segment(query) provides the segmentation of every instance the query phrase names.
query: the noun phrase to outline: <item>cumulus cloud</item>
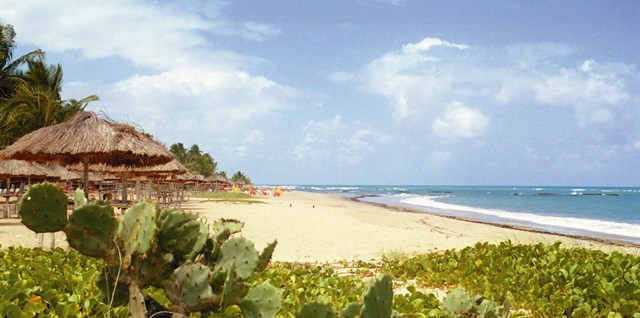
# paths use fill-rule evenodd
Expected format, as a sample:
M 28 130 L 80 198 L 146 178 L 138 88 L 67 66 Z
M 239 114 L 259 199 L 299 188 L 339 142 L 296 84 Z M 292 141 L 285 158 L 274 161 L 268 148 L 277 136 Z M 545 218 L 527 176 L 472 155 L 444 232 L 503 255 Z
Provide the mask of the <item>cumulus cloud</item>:
M 613 109 L 630 100 L 631 96 L 626 90 L 624 82 L 620 77 L 597 72 L 594 60 L 588 60 L 577 69 L 561 69 L 555 74 L 547 76 L 533 85 L 535 99 L 542 103 L 552 105 L 573 107 L 576 111 L 578 122 L 581 126 L 587 126 L 591 124 L 609 124 L 614 122 Z
M 445 110 L 445 112 L 434 121 L 432 126 L 432 130 L 434 134 L 441 138 L 442 141 L 449 143 L 454 142 L 460 139 L 474 139 L 482 136 L 485 132 L 489 124 L 489 118 L 477 110 L 464 106 L 461 102 L 455 101 Z
M 418 124 L 433 121 L 433 114 L 442 113 L 453 101 L 470 102 L 476 104 L 479 100 L 484 107 L 497 104 L 506 106 L 516 104 L 531 107 L 551 106 L 573 108 L 575 115 L 575 125 L 584 128 L 595 125 L 611 125 L 615 123 L 621 108 L 639 97 L 629 91 L 630 83 L 637 80 L 638 73 L 633 65 L 605 63 L 590 59 L 575 62 L 573 66 L 563 66 L 555 60 L 571 58 L 578 50 L 574 46 L 553 42 L 516 44 L 502 48 L 490 47 L 477 47 L 449 42 L 441 39 L 428 37 L 420 41 L 406 44 L 368 63 L 362 71 L 352 77 L 359 79 L 367 92 L 387 98 L 393 118 L 400 122 Z M 446 127 L 441 117 L 436 127 Z
M 248 140 L 259 141 L 265 137 L 254 130 L 258 120 L 287 109 L 295 109 L 298 104 L 305 102 L 298 91 L 260 76 L 252 76 L 245 72 L 234 70 L 191 68 L 184 67 L 174 69 L 154 75 L 137 75 L 114 84 L 103 99 L 110 101 L 109 111 L 119 117 L 127 117 L 132 121 L 144 124 L 145 128 L 168 140 L 179 136 L 191 138 L 205 138 L 221 143 L 249 145 Z M 244 139 L 240 133 L 245 131 L 255 132 Z M 244 151 L 233 151 L 237 154 L 244 154 Z M 196 126 L 198 133 L 193 133 Z
M 341 164 L 354 165 L 359 163 L 366 158 L 377 151 L 379 146 L 383 145 L 390 139 L 386 135 L 364 126 L 359 123 L 347 123 L 343 122 L 342 117 L 338 115 L 330 119 L 324 120 L 312 120 L 308 122 L 305 128 L 306 133 L 303 142 L 296 147 L 293 154 L 299 159 L 326 159 L 333 160 Z
M 217 48 L 210 40 L 210 36 L 235 36 L 254 41 L 262 41 L 280 34 L 280 30 L 273 25 L 258 23 L 253 21 L 235 22 L 228 20 L 223 14 L 224 2 L 218 1 L 192 2 L 175 4 L 171 2 L 124 1 L 84 1 L 80 3 L 69 0 L 63 0 L 50 3 L 30 0 L 10 0 L 4 5 L 13 9 L 3 13 L 3 17 L 16 26 L 20 33 L 20 39 L 26 39 L 34 45 L 43 48 L 48 52 L 80 52 L 83 57 L 89 59 L 107 58 L 117 56 L 137 66 L 149 67 L 166 70 L 170 68 L 187 64 L 196 64 L 245 63 L 247 57 Z M 56 32 L 43 32 L 44 29 Z

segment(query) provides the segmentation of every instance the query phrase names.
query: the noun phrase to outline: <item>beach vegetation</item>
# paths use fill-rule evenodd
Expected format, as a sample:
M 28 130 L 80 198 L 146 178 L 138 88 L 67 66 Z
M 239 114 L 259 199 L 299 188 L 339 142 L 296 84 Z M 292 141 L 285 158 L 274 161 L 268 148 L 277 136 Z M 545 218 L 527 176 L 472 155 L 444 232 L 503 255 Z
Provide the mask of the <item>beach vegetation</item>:
M 558 244 L 517 245 L 507 242 L 500 244 L 479 244 L 468 248 L 421 255 L 408 258 L 351 264 L 315 264 L 275 262 L 246 281 L 247 287 L 252 288 L 268 281 L 281 292 L 281 308 L 276 317 L 286 318 L 298 316 L 307 303 L 326 305 L 308 305 L 307 308 L 321 308 L 328 314 L 342 315 L 343 309 L 357 307 L 369 290 L 384 273 L 393 277 L 393 299 L 391 305 L 392 317 L 640 317 L 638 273 L 639 256 L 614 252 L 608 253 L 579 248 L 565 248 Z M 74 250 L 66 251 L 58 248 L 50 251 L 9 246 L 0 250 L 0 316 L 96 316 L 127 317 L 127 306 L 110 306 L 102 300 L 98 286 L 94 283 L 104 265 L 104 260 L 85 256 Z M 150 286 L 143 290 L 143 295 L 151 297 L 164 307 L 169 306 L 171 302 L 162 288 Z M 236 305 L 231 305 L 222 313 L 222 317 L 242 317 L 242 310 Z M 429 287 L 440 287 L 448 292 L 441 298 L 429 292 Z M 450 307 L 459 304 L 466 306 L 454 315 Z M 404 292 L 398 292 L 398 287 L 407 285 Z M 512 308 L 508 315 L 503 311 Z M 493 307 L 493 314 L 486 312 Z
M 58 186 L 47 183 L 33 185 L 24 195 L 19 205 L 19 211 L 22 222 L 29 229 L 37 233 L 55 232 L 62 231 L 66 236 L 69 246 L 84 256 L 100 260 L 103 265 L 96 268 L 99 272 L 93 281 L 98 288 L 103 301 L 111 306 L 129 305 L 128 314 L 134 318 L 148 317 L 148 303 L 157 301 L 144 296 L 143 289 L 152 286 L 162 289 L 170 304 L 168 310 L 159 305 L 160 311 L 169 311 L 183 316 L 198 312 L 208 313 L 223 313 L 229 306 L 236 305 L 246 317 L 273 317 L 280 308 L 280 292 L 267 281 L 249 288 L 245 282 L 257 272 L 264 270 L 270 261 L 276 242 L 270 243 L 260 254 L 252 242 L 241 236 L 232 235 L 241 232 L 244 223 L 236 220 L 224 219 L 216 221 L 210 226 L 197 214 L 174 209 L 157 210 L 155 204 L 142 201 L 130 208 L 120 217 L 115 215 L 113 207 L 104 201 L 84 205 L 78 204 L 67 220 L 66 193 Z
M 186 149 L 183 143 L 175 143 L 170 146 L 169 149 L 174 155 L 176 159 L 191 171 L 199 174 L 205 177 L 208 177 L 219 172 L 217 170 L 217 163 L 211 155 L 207 153 L 203 153 L 200 149 L 198 145 L 194 144 L 188 149 Z
M 250 178 L 247 176 L 242 171 L 238 171 L 234 173 L 230 180 L 232 183 L 239 184 L 250 184 L 252 183 Z
M 201 192 L 193 195 L 194 198 L 198 198 L 207 199 L 207 201 L 219 202 L 230 203 L 251 204 L 262 203 L 266 202 L 262 200 L 256 199 L 247 193 L 243 192 L 235 191 L 229 191 L 227 192 Z

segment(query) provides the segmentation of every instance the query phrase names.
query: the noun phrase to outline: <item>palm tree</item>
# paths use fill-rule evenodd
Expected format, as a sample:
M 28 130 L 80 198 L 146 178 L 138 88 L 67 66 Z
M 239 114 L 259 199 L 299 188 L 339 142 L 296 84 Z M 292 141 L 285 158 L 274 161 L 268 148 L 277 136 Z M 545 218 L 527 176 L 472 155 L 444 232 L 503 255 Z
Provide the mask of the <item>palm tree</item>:
M 15 76 L 21 66 L 29 61 L 31 61 L 44 58 L 44 52 L 38 49 L 21 56 L 14 60 L 12 60 L 13 52 L 16 47 L 15 39 L 16 35 L 13 26 L 9 24 L 5 24 L 0 21 L 0 101 L 1 101 L 12 96 L 16 89 Z
M 61 65 L 46 65 L 43 52 L 37 49 L 12 61 L 12 57 L 15 47 L 15 33 L 13 26 L 0 22 L 0 149 L 11 144 L 20 137 L 34 130 L 63 122 L 85 108 L 89 102 L 98 100 L 98 96 L 92 95 L 79 100 L 72 99 L 68 101 L 62 100 L 61 95 L 63 79 L 63 74 Z M 20 69 L 25 63 L 27 67 L 26 71 Z
M 21 71 L 16 72 L 16 77 L 21 79 L 30 84 L 28 85 L 41 87 L 54 93 L 59 101 L 61 99 L 60 92 L 62 91 L 63 75 L 61 64 L 51 65 L 47 65 L 44 61 L 44 59 L 38 59 L 36 60 L 31 60 L 27 61 L 27 69 L 25 72 Z
M 237 171 L 232 177 L 230 180 L 231 181 L 236 184 L 238 183 L 251 184 L 251 180 L 242 172 L 241 171 Z
M 84 109 L 89 102 L 98 100 L 98 97 L 94 95 L 89 96 L 80 100 L 74 100 L 64 101 L 59 99 L 59 91 L 54 91 L 45 87 L 28 85 L 26 81 L 21 81 L 17 87 L 13 96 L 0 104 L 0 148 L 6 147 L 14 142 L 19 138 L 34 130 L 63 122 L 71 117 L 79 111 Z
M 172 152 L 178 161 L 183 164 L 186 164 L 187 160 L 187 151 L 183 144 L 184 143 L 175 143 L 170 146 L 170 152 Z

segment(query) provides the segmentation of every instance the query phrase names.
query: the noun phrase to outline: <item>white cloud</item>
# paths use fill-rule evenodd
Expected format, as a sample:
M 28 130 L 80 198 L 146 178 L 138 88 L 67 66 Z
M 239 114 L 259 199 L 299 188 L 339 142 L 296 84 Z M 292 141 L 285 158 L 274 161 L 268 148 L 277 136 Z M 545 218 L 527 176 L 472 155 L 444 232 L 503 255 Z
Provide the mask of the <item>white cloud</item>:
M 417 43 L 410 43 L 402 46 L 402 51 L 409 54 L 425 52 L 432 48 L 440 46 L 461 49 L 466 49 L 470 47 L 467 45 L 463 45 L 451 43 L 437 38 L 426 38 L 421 41 Z
M 436 38 L 426 38 L 418 42 L 405 44 L 400 49 L 389 52 L 367 64 L 363 71 L 352 77 L 360 80 L 368 92 L 386 98 L 393 118 L 405 124 L 421 125 L 425 122 L 433 121 L 434 114 L 442 113 L 453 101 L 458 100 L 464 103 L 481 103 L 485 108 L 494 103 L 501 105 L 514 105 L 539 108 L 545 105 L 551 106 L 570 107 L 575 111 L 575 126 L 584 128 L 594 125 L 612 125 L 620 115 L 621 106 L 639 98 L 629 91 L 630 83 L 637 80 L 638 73 L 633 65 L 605 63 L 589 59 L 576 63 L 574 67 L 561 66 L 555 60 L 568 58 L 578 51 L 574 46 L 551 42 L 516 44 L 505 48 L 483 47 L 473 47 L 463 44 L 457 44 Z M 554 110 L 547 107 L 545 111 L 552 115 Z M 524 116 L 533 110 L 523 111 Z
M 454 142 L 460 139 L 474 139 L 482 136 L 485 132 L 489 124 L 489 118 L 477 110 L 465 106 L 461 103 L 456 101 L 451 104 L 442 115 L 437 118 L 433 123 L 432 130 L 434 134 L 441 138 L 442 141 L 449 143 Z
M 184 140 L 202 145 L 214 143 L 237 156 L 244 156 L 249 148 L 258 146 L 265 137 L 260 134 L 264 121 L 282 111 L 299 109 L 301 105 L 311 103 L 301 92 L 266 77 L 252 74 L 246 68 L 263 60 L 227 51 L 219 43 L 229 37 L 244 40 L 262 42 L 279 35 L 281 31 L 273 25 L 250 21 L 232 21 L 225 16 L 224 9 L 229 3 L 225 1 L 153 2 L 139 0 L 127 1 L 77 1 L 63 0 L 49 3 L 29 0 L 9 0 L 5 5 L 12 8 L 2 17 L 17 28 L 20 43 L 34 45 L 50 53 L 73 54 L 74 59 L 92 60 L 88 64 L 103 65 L 111 63 L 121 75 L 119 82 L 109 82 L 97 73 L 85 72 L 89 80 L 67 82 L 65 95 L 71 91 L 78 96 L 98 94 L 101 102 L 91 104 L 90 109 L 99 105 L 114 119 L 132 122 L 144 126 L 145 130 L 166 141 Z
M 8 0 L 4 5 L 13 9 L 3 12 L 3 18 L 15 25 L 20 35 L 20 39 L 51 52 L 79 51 L 84 58 L 92 59 L 120 57 L 136 66 L 152 67 L 163 70 L 187 64 L 211 66 L 215 64 L 244 63 L 248 57 L 219 49 L 210 40 L 210 36 L 238 36 L 247 40 L 263 41 L 280 33 L 279 29 L 274 26 L 250 21 L 238 23 L 227 20 L 221 12 L 226 3 L 219 1 L 173 3 L 169 2 L 125 1 L 84 1 L 80 2 L 69 0 L 46 2 L 30 0 Z M 51 32 L 43 32 L 43 30 L 55 30 Z
M 253 140 L 253 146 L 264 137 L 259 130 L 255 130 L 259 120 L 282 111 L 297 109 L 298 105 L 304 103 L 303 97 L 295 90 L 259 76 L 252 76 L 242 71 L 194 68 L 185 67 L 164 72 L 154 75 L 137 75 L 115 84 L 103 98 L 110 112 L 144 125 L 146 129 L 169 140 L 178 136 L 194 138 L 206 138 L 220 143 L 248 145 L 248 140 Z M 171 135 L 162 135 L 171 130 Z M 237 150 L 237 154 L 245 153 Z M 247 131 L 251 133 L 245 137 Z
M 332 160 L 340 164 L 352 165 L 357 164 L 369 156 L 377 151 L 379 146 L 388 142 L 390 137 L 363 126 L 359 123 L 344 123 L 341 116 L 337 115 L 330 119 L 318 121 L 314 120 L 309 121 L 305 128 L 306 132 L 303 142 L 296 147 L 293 154 L 299 159 L 319 159 Z
M 436 171 L 444 168 L 455 158 L 455 154 L 451 152 L 443 151 L 434 151 L 429 154 L 425 163 L 425 170 L 434 170 Z
M 254 22 L 247 22 L 242 25 L 243 29 L 240 33 L 241 36 L 247 39 L 262 42 L 266 40 L 271 37 L 278 36 L 282 31 L 276 27 L 272 25 L 266 24 L 262 24 Z
M 591 124 L 606 124 L 614 122 L 613 108 L 617 108 L 621 104 L 630 100 L 631 96 L 626 90 L 624 82 L 618 76 L 599 73 L 594 69 L 594 61 L 583 63 L 579 69 L 561 69 L 558 74 L 550 75 L 533 85 L 535 99 L 542 103 L 552 105 L 573 107 L 576 111 L 578 122 L 581 126 L 587 126 Z

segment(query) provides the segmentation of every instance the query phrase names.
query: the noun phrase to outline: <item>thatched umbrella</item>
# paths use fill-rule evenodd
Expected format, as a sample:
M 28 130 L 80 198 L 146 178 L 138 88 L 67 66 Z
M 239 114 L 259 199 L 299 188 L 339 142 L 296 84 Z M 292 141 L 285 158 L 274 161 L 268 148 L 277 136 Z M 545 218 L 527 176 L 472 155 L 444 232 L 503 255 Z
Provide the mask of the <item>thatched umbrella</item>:
M 9 188 L 10 182 L 10 178 L 15 177 L 24 177 L 29 179 L 32 177 L 36 177 L 43 178 L 48 176 L 50 172 L 46 166 L 37 163 L 20 160 L 0 160 L 0 178 L 7 179 L 7 189 Z
M 134 167 L 164 164 L 175 158 L 164 146 L 139 132 L 132 126 L 115 122 L 99 117 L 95 112 L 80 111 L 68 121 L 55 125 L 39 129 L 22 137 L 13 144 L 0 152 L 0 158 L 22 159 L 32 161 L 56 161 L 67 165 L 78 163 L 83 164 L 85 189 L 88 189 L 88 180 L 89 165 L 102 163 L 113 166 L 130 166 Z M 87 196 L 89 191 L 85 191 Z
M 119 166 L 116 167 L 103 164 L 93 165 L 88 169 L 95 172 L 111 174 L 119 177 L 125 185 L 123 191 L 123 200 L 126 200 L 126 186 L 127 180 L 134 177 L 164 178 L 168 176 L 179 175 L 187 173 L 187 169 L 181 163 L 174 159 L 167 163 L 158 165 L 137 167 Z M 71 170 L 80 170 L 81 168 L 79 164 L 75 164 L 68 167 Z

